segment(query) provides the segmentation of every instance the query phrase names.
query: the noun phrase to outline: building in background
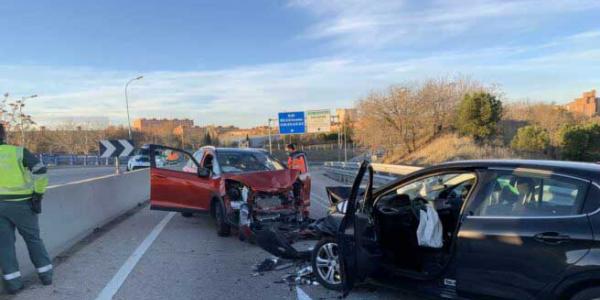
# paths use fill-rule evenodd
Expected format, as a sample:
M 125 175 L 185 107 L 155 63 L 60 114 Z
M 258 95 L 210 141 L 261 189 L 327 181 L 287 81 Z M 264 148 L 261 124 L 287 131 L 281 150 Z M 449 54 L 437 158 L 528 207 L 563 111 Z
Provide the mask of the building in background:
M 357 116 L 358 114 L 356 109 L 352 108 L 339 108 L 335 110 L 334 121 L 334 122 L 331 127 L 331 131 L 336 132 L 340 130 L 342 123 L 346 123 L 346 125 L 351 124 L 352 124 L 357 120 Z
M 590 117 L 600 115 L 600 99 L 596 95 L 596 90 L 592 90 L 588 92 L 584 92 L 580 98 L 577 98 L 573 101 L 565 105 L 566 109 L 571 112 L 581 114 Z
M 35 121 L 48 128 L 71 128 L 80 127 L 91 130 L 98 129 L 102 129 L 106 128 L 111 125 L 108 117 L 104 116 L 48 116 L 44 117 L 40 117 L 41 121 Z
M 357 116 L 357 109 L 353 108 L 343 108 L 339 109 L 336 109 L 336 113 L 337 119 L 341 122 L 352 122 L 356 120 Z
M 134 120 L 133 125 L 133 129 L 144 132 L 172 131 L 179 127 L 194 127 L 194 122 L 190 119 L 152 119 L 140 118 Z

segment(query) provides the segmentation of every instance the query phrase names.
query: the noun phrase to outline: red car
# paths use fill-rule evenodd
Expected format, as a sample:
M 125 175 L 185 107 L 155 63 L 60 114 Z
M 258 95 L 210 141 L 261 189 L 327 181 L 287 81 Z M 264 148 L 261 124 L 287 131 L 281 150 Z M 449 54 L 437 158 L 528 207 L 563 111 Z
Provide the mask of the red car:
M 240 228 L 240 237 L 247 237 L 251 234 L 250 226 L 265 222 L 300 221 L 309 217 L 311 178 L 308 172 L 301 174 L 296 170 L 291 170 L 261 149 L 253 149 L 204 147 L 192 154 L 183 150 L 159 145 L 148 145 L 151 165 L 151 209 L 181 212 L 183 216 L 188 217 L 195 213 L 209 213 L 216 220 L 217 232 L 220 236 L 228 236 L 232 228 Z

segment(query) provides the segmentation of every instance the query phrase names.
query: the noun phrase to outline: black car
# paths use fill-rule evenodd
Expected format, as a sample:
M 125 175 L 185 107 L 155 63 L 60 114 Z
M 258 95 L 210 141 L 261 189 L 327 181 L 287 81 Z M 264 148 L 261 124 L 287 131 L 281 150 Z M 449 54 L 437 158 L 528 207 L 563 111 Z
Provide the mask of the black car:
M 500 160 L 483 160 L 446 163 L 422 169 L 383 187 L 373 189 L 373 171 L 368 162 L 363 162 L 352 187 L 329 187 L 328 191 L 333 208 L 326 218 L 316 221 L 311 227 L 320 240 L 312 251 L 312 264 L 317 278 L 325 287 L 349 293 L 355 284 L 365 281 L 372 281 L 392 287 L 409 289 L 444 298 L 566 299 L 594 299 L 600 297 L 600 244 L 597 240 L 600 230 L 600 168 L 598 164 L 554 161 Z M 423 246 L 417 235 L 422 213 L 428 206 L 436 211 L 441 230 L 440 247 Z M 296 253 L 285 243 L 290 241 L 280 232 L 264 229 L 258 233 L 259 244 L 269 252 L 284 257 L 307 257 L 306 253 Z

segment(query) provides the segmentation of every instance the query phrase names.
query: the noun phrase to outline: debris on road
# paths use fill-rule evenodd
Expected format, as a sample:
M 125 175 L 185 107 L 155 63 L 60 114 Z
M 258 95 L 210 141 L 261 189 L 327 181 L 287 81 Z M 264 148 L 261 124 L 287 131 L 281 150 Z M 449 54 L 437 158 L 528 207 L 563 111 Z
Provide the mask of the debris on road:
M 293 267 L 295 267 L 293 271 L 285 275 L 279 280 L 278 280 L 273 283 L 286 284 L 291 288 L 302 285 L 319 285 L 314 275 L 312 266 L 311 266 L 309 261 L 297 261 L 283 259 L 275 257 L 266 259 L 254 266 L 253 271 L 254 271 L 253 276 L 258 276 L 262 275 L 266 272 L 284 270 Z

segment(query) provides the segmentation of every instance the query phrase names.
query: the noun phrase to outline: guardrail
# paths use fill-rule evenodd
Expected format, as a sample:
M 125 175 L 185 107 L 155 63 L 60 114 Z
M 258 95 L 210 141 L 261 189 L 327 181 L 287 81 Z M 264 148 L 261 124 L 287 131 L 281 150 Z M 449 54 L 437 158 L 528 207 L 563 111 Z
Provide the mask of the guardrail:
M 150 196 L 149 175 L 149 170 L 139 170 L 119 175 L 111 175 L 50 187 L 45 194 L 43 202 L 43 211 L 40 217 L 41 234 L 49 253 L 52 258 L 67 250 L 94 231 L 141 204 L 149 200 Z M 22 273 L 31 274 L 34 270 L 29 259 L 27 250 L 22 238 L 18 234 L 17 245 L 17 251 Z
M 374 179 L 375 185 L 382 185 L 418 170 L 422 169 L 422 167 L 402 165 L 383 164 L 377 163 L 371 163 L 372 166 L 375 172 Z M 325 162 L 323 165 L 327 176 L 339 181 L 349 183 L 353 181 L 357 173 L 360 166 L 360 162 Z
M 114 165 L 116 159 L 112 158 L 103 158 L 96 155 L 73 155 L 63 154 L 59 155 L 51 154 L 37 154 L 38 158 L 47 166 L 109 166 Z M 121 165 L 126 165 L 128 161 L 129 157 L 124 157 L 119 159 Z

